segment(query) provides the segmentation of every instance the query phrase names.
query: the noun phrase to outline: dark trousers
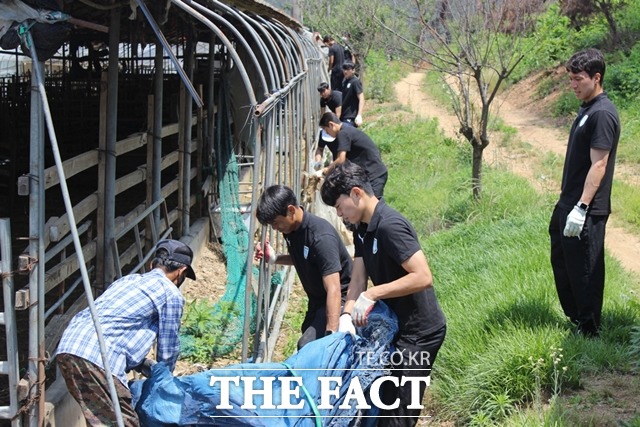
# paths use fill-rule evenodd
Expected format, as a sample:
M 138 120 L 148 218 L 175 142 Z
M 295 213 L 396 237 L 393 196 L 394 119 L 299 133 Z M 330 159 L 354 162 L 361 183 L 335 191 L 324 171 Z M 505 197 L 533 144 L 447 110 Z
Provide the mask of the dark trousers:
M 297 345 L 298 350 L 310 342 L 325 336 L 327 319 L 326 316 L 326 307 L 324 306 L 318 309 L 308 309 L 301 327 L 303 333 L 300 339 L 298 340 Z
M 600 327 L 605 279 L 604 245 L 606 224 L 609 216 L 587 215 L 584 227 L 579 237 L 564 237 L 563 232 L 567 217 L 570 211 L 556 206 L 553 212 L 549 227 L 549 232 L 551 244 L 551 252 L 550 257 L 558 296 L 564 313 L 578 326 L 578 331 L 590 335 L 597 335 Z
M 332 70 L 330 78 L 330 83 L 332 91 L 333 90 L 341 91 L 342 89 L 342 82 L 344 78 L 344 74 L 341 69 L 333 70 Z
M 102 368 L 80 357 L 66 353 L 56 355 L 56 360 L 61 373 L 66 383 L 68 391 L 80 406 L 88 426 L 97 427 L 113 427 L 118 425 L 116 419 L 106 375 Z M 114 375 L 113 379 L 118 397 L 124 427 L 139 427 L 140 423 L 137 414 L 131 404 L 131 392 Z
M 441 347 L 446 335 L 446 325 L 438 330 L 426 336 L 420 337 L 401 335 L 395 344 L 396 350 L 391 356 L 391 375 L 398 377 L 430 377 L 432 367 L 435 361 L 438 352 Z M 414 427 L 419 419 L 421 409 L 409 409 L 408 407 L 412 402 L 412 387 L 410 382 L 401 387 L 397 387 L 387 380 L 381 387 L 381 400 L 386 405 L 391 405 L 399 398 L 399 408 L 388 410 L 381 410 L 379 414 L 378 427 Z M 422 403 L 427 384 L 421 381 L 420 385 L 418 405 Z
M 382 197 L 384 192 L 384 188 L 386 184 L 388 177 L 388 172 L 385 172 L 384 174 L 374 179 L 370 180 L 374 195 L 378 198 Z

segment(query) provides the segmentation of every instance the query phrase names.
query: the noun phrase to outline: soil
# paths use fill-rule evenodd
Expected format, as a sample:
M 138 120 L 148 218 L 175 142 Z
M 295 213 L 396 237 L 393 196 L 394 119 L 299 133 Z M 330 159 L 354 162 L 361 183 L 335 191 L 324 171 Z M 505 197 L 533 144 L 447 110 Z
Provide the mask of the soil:
M 485 149 L 484 158 L 488 165 L 505 168 L 529 180 L 539 192 L 552 191 L 559 194 L 559 184 L 541 173 L 544 157 L 551 153 L 563 160 L 566 148 L 568 129 L 556 123 L 548 114 L 554 95 L 538 101 L 535 92 L 540 75 L 535 75 L 514 86 L 497 99 L 498 114 L 505 124 L 517 130 L 517 137 L 524 145 L 491 144 Z M 621 374 L 613 372 L 584 377 L 581 388 L 566 393 L 563 400 L 576 416 L 576 425 L 613 426 L 621 425 L 619 421 L 634 419 L 640 406 L 640 378 L 636 375 Z M 409 75 L 396 85 L 397 99 L 415 113 L 437 119 L 446 136 L 453 138 L 462 138 L 458 134 L 459 122 L 448 106 L 440 104 L 423 90 L 424 73 L 416 72 Z M 640 237 L 625 230 L 615 222 L 615 213 L 611 215 L 607 230 L 606 249 L 619 261 L 622 266 L 636 276 L 640 275 Z M 617 163 L 615 179 L 621 179 L 633 185 L 640 185 L 638 169 Z M 451 425 L 423 420 L 421 425 L 437 425 L 442 427 Z

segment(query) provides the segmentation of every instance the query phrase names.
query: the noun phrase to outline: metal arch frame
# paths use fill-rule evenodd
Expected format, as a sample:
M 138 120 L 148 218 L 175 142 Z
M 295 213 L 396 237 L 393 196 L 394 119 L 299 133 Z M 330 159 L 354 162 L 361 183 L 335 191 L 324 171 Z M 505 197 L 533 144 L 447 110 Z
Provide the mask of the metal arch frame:
M 261 17 L 262 20 L 283 40 L 283 46 L 288 46 L 288 49 L 284 50 L 287 52 L 287 57 L 289 61 L 289 66 L 292 71 L 292 75 L 305 71 L 303 57 L 303 53 L 296 48 L 293 38 L 282 29 L 277 21 L 272 22 Z
M 190 2 L 190 5 L 202 13 L 210 16 L 221 23 L 230 30 L 237 38 L 240 43 L 246 50 L 255 66 L 262 84 L 266 89 L 267 83 L 264 74 L 261 69 L 260 64 L 252 49 L 250 47 L 245 38 L 236 27 L 232 25 L 229 21 L 213 11 L 208 9 L 196 2 Z M 268 97 L 268 94 L 264 95 Z
M 282 61 L 283 57 L 282 53 L 276 44 L 272 35 L 269 31 L 255 19 L 246 14 L 239 12 L 245 16 L 247 21 L 248 22 L 255 26 L 256 29 L 263 34 L 265 44 L 270 47 L 271 53 L 270 51 L 271 56 L 280 58 L 280 61 L 273 61 L 275 67 L 278 71 L 277 75 L 279 79 L 274 87 L 270 88 L 271 93 L 277 92 L 280 89 L 285 85 L 287 80 Z
M 208 0 L 208 2 L 225 11 L 234 17 L 243 24 L 243 27 L 247 29 L 260 50 L 267 69 L 271 85 L 268 84 L 265 79 L 264 86 L 267 91 L 264 97 L 268 97 L 269 94 L 268 89 L 275 87 L 276 76 L 275 65 L 270 55 L 268 55 L 266 44 L 255 30 L 240 12 L 217 0 Z M 263 75 L 262 71 L 259 63 L 258 62 L 258 68 Z M 252 51 L 248 45 L 247 42 L 247 49 Z
M 279 41 L 276 44 L 278 53 L 280 54 L 283 67 L 284 67 L 285 77 L 283 83 L 286 83 L 291 80 L 294 73 L 294 69 L 290 55 L 290 52 L 284 48 L 287 44 L 278 32 L 272 25 L 269 21 L 265 20 L 263 17 L 256 15 L 256 19 L 266 30 L 270 34 L 273 39 Z

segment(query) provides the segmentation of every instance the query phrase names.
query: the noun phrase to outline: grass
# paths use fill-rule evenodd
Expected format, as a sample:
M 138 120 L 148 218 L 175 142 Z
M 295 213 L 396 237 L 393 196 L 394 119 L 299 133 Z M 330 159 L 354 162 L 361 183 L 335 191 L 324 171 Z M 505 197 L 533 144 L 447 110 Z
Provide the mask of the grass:
M 624 271 L 614 259 L 607 258 L 607 277 L 602 337 L 596 341 L 574 336 L 558 304 L 549 259 L 548 222 L 555 199 L 537 193 L 526 181 L 506 172 L 485 167 L 483 198 L 473 202 L 470 181 L 470 147 L 445 138 L 433 120 L 416 119 L 411 122 L 379 119 L 367 132 L 379 145 L 391 176 L 384 193 L 388 203 L 409 218 L 416 228 L 433 271 L 437 294 L 448 320 L 448 334 L 435 366 L 429 410 L 438 418 L 468 425 L 572 425 L 573 412 L 563 409 L 561 392 L 579 387 L 584 376 L 594 372 L 631 372 L 629 357 L 632 327 L 640 318 L 640 304 L 629 294 L 634 278 Z M 393 112 L 380 110 L 376 113 L 384 116 Z M 548 158 L 548 167 L 557 162 Z M 554 363 L 559 353 L 562 361 Z

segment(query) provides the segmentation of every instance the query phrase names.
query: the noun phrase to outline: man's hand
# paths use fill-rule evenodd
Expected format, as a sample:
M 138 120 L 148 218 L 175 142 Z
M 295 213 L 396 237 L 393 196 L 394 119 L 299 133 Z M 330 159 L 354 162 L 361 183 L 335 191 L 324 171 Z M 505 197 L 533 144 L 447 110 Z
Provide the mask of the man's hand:
M 263 251 L 262 246 L 259 244 L 257 245 L 255 250 L 254 259 L 259 261 L 264 258 L 267 263 L 274 266 L 277 256 L 275 250 L 269 243 L 269 241 L 265 241 L 266 250 Z
M 141 374 L 147 378 L 151 378 L 151 374 L 152 368 L 157 362 L 151 359 L 145 358 L 145 360 L 139 365 L 134 368 L 133 369 Z
M 585 219 L 586 219 L 587 211 L 583 209 L 578 206 L 574 206 L 573 210 L 569 213 L 563 233 L 565 237 L 579 237 L 584 225 Z
M 324 174 L 324 169 L 320 169 L 318 170 L 317 170 L 311 175 L 317 178 L 322 178 Z
M 365 296 L 364 292 L 360 294 L 360 295 L 356 301 L 352 311 L 352 317 L 354 322 L 356 326 L 362 326 L 366 324 L 368 316 L 374 305 L 375 301 L 372 300 Z
M 359 113 L 354 120 L 355 125 L 359 127 L 360 126 L 362 125 L 363 119 L 362 121 L 362 117 Z
M 349 333 L 355 338 L 356 334 L 355 328 L 353 324 L 351 315 L 348 313 L 346 313 L 341 315 L 339 319 L 339 323 L 338 332 L 342 332 Z

